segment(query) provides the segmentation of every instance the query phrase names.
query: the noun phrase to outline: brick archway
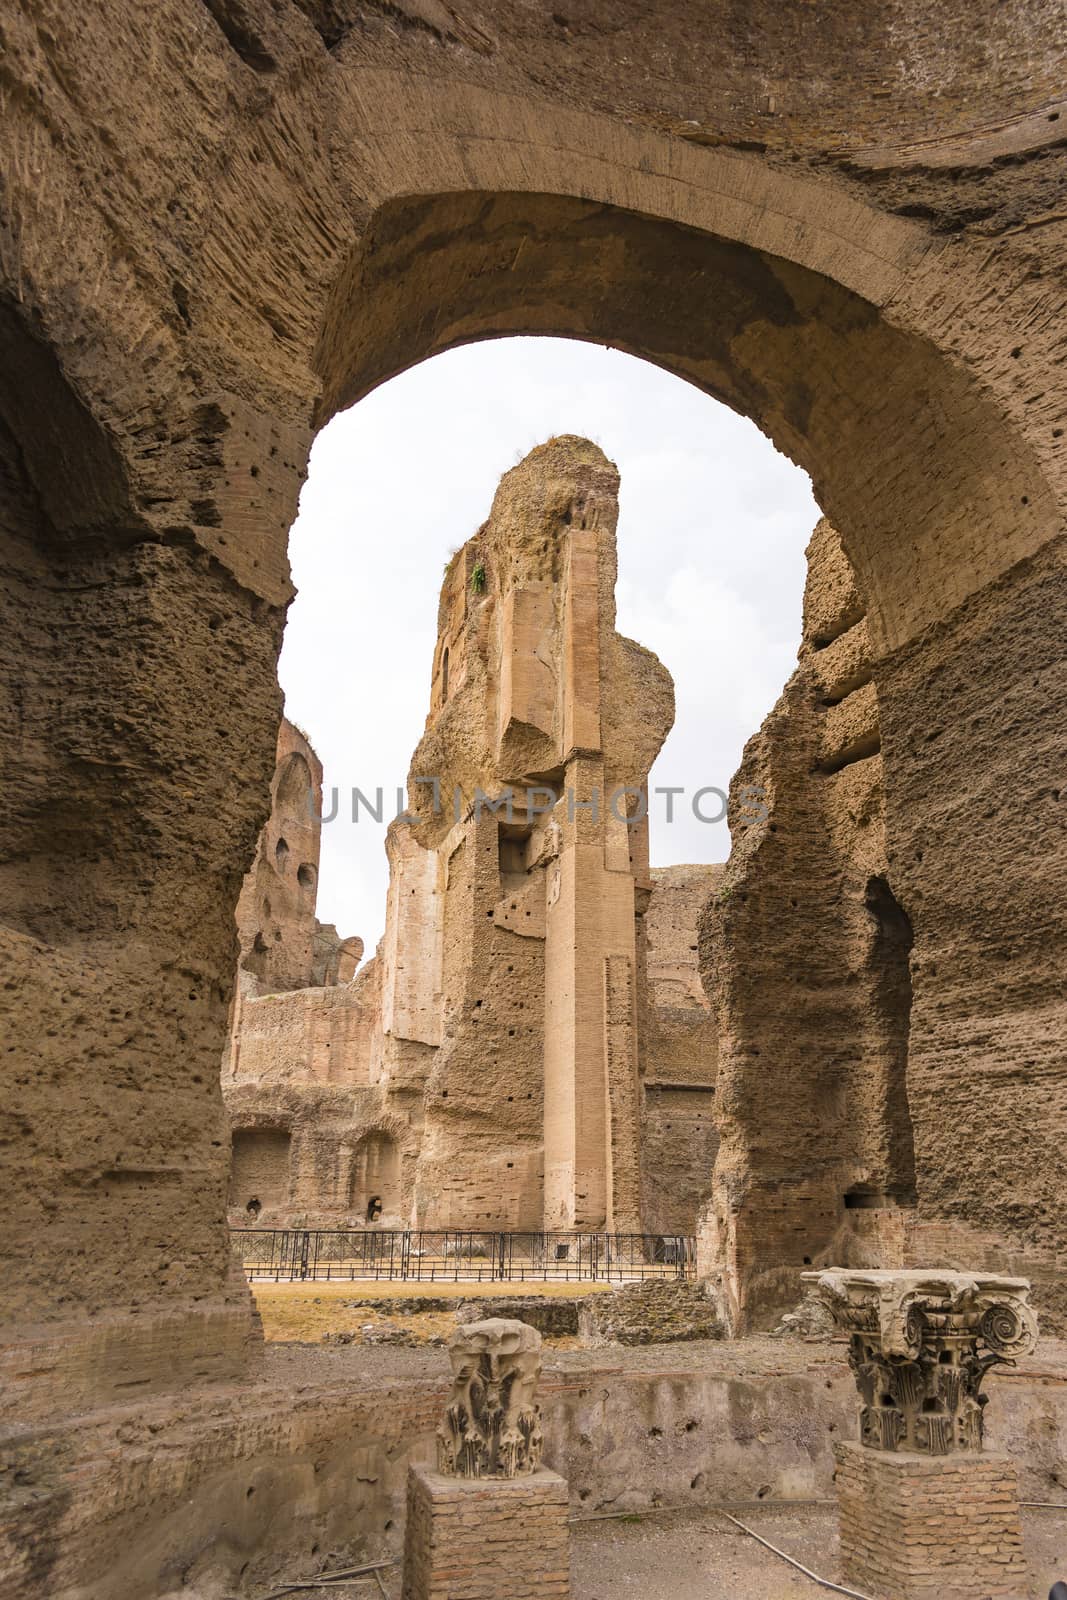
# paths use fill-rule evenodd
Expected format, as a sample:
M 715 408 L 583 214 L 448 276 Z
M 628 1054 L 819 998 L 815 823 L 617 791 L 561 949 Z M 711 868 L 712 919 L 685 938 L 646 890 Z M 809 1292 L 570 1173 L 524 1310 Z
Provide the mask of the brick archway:
M 1063 913 L 1052 867 L 1058 819 L 1056 689 L 1063 453 L 1054 353 L 1062 295 L 1039 269 L 1043 185 L 988 190 L 997 243 L 941 209 L 937 183 L 910 199 L 922 119 L 902 87 L 895 129 L 858 79 L 847 173 L 804 94 L 774 148 L 743 130 L 764 90 L 740 74 L 705 140 L 676 111 L 588 110 L 571 83 L 602 83 L 611 47 L 594 27 L 580 69 L 553 39 L 549 78 L 501 89 L 479 63 L 503 52 L 517 84 L 524 45 L 415 36 L 407 71 L 386 36 L 314 26 L 317 7 L 263 21 L 263 40 L 167 9 L 153 23 L 152 49 L 99 8 L 99 30 L 19 38 L 14 69 L 32 89 L 13 108 L 14 169 L 3 325 L 11 731 L 3 913 L 19 1205 L 8 1232 L 11 1366 L 44 1410 L 114 1394 L 113 1340 L 138 1383 L 160 1387 L 187 1373 L 241 1371 L 250 1328 L 246 1294 L 232 1276 L 224 1225 L 226 1146 L 217 1079 L 234 951 L 232 908 L 264 814 L 280 703 L 273 672 L 289 590 L 284 547 L 315 426 L 378 381 L 450 344 L 510 331 L 606 339 L 674 370 L 747 413 L 808 470 L 862 577 L 873 616 L 897 894 L 916 928 L 911 1050 L 919 1196 L 935 1215 L 967 1211 L 988 1234 L 1056 1245 L 1047 1191 L 1062 1054 L 1062 1004 L 1055 975 Z M 1051 138 L 1037 78 L 989 82 L 992 128 L 971 133 L 962 110 L 968 71 L 945 57 L 943 17 L 921 31 L 947 84 L 944 136 L 924 147 L 925 163 L 981 174 L 1003 149 L 1038 165 Z M 963 1085 L 983 1106 L 961 1140 L 937 1109 Z M 836 30 L 804 49 L 848 59 Z M 1031 1136 L 1025 1181 L 1015 1179 L 1019 1125 Z M 55 1359 L 24 1363 L 26 1342 Z M 121 1250 L 81 1248 L 121 1234 Z

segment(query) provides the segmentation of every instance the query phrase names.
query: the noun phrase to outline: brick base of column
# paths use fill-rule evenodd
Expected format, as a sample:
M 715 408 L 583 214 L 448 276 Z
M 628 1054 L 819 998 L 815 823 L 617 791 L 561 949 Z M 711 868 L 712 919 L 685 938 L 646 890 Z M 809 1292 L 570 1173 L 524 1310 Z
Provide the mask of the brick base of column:
M 409 1472 L 402 1600 L 568 1600 L 570 1592 L 567 1484 L 558 1474 L 545 1470 L 511 1479 L 463 1479 L 412 1466 Z
M 1016 1470 L 1010 1458 L 990 1452 L 961 1453 L 934 1458 L 911 1452 L 885 1452 L 842 1441 L 835 1445 L 843 1581 L 880 1600 L 1026 1600 L 1028 1572 L 1023 1559 Z

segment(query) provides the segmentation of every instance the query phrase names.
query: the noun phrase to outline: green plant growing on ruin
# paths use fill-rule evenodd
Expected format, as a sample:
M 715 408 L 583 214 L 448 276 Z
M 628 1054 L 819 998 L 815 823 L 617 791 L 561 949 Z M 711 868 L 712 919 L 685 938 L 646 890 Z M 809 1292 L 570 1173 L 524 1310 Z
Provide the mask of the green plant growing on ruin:
M 470 579 L 470 586 L 472 594 L 481 594 L 485 592 L 487 584 L 487 577 L 485 565 L 481 562 L 477 562 L 472 569 Z

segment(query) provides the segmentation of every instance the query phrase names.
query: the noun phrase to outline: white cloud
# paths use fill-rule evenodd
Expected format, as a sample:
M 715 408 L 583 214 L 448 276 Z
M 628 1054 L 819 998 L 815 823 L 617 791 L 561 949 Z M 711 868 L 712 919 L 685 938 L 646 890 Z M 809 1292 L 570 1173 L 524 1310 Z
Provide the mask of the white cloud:
M 353 785 L 387 791 L 387 816 L 425 722 L 440 580 L 447 556 L 485 520 L 499 476 L 545 437 L 566 431 L 592 437 L 619 466 L 622 481 L 619 538 L 618 627 L 659 654 L 676 679 L 677 719 L 653 772 L 653 783 L 727 787 L 745 740 L 759 725 L 793 667 L 799 637 L 804 547 L 818 514 L 808 479 L 748 423 L 677 378 L 621 352 L 565 340 L 523 339 L 481 343 L 444 354 L 397 377 L 332 422 L 317 439 L 289 550 L 299 594 L 291 609 L 280 667 L 288 715 L 306 729 L 343 801 L 339 818 L 324 828 L 318 915 L 374 945 L 382 930 L 387 879 L 383 825 L 349 821 L 347 798 Z M 684 806 L 668 828 L 661 806 L 652 810 L 652 862 L 724 859 L 730 845 L 725 825 L 700 825 Z

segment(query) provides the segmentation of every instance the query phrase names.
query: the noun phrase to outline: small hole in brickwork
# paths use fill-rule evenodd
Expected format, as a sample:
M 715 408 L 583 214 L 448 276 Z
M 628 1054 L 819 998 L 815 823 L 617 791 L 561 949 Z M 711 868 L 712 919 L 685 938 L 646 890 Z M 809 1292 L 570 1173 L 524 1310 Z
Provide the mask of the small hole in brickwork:
M 807 1266 L 811 1264 L 811 1258 L 808 1256 L 803 1256 L 803 1264 Z
M 1012 359 L 1018 359 L 1022 353 L 1022 347 L 1014 347 L 1011 352 Z
M 689 1419 L 685 1425 L 685 1433 L 691 1433 L 699 1427 L 699 1422 L 694 1419 Z
M 1021 497 L 1021 502 L 1024 506 L 1029 504 L 1029 497 L 1025 495 Z
M 251 1498 L 255 1491 L 254 1486 L 249 1486 L 246 1491 L 246 1498 Z
M 663 1430 L 657 1426 L 654 1426 L 648 1430 L 648 1438 L 661 1438 L 663 1435 Z

